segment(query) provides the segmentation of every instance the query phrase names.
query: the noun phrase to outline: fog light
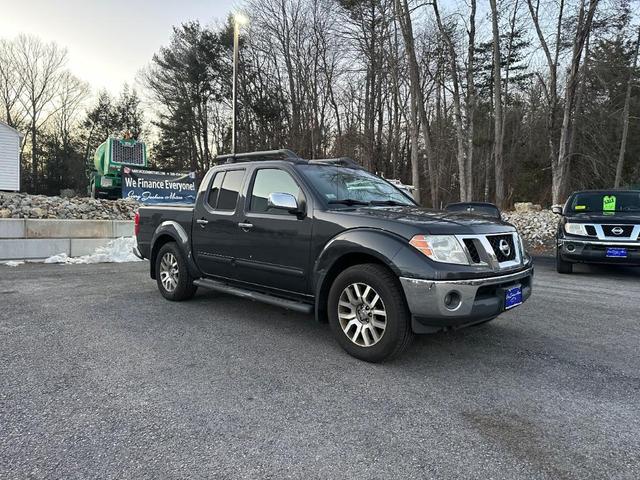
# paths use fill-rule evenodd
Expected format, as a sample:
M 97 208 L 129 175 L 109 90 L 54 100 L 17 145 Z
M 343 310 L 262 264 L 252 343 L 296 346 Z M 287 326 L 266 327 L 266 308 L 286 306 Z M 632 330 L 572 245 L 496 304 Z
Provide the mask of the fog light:
M 566 248 L 568 252 L 574 252 L 575 250 L 575 246 L 572 244 L 568 244 L 567 246 L 566 244 Z
M 444 305 L 448 310 L 453 311 L 457 309 L 461 304 L 461 297 L 459 293 L 455 291 L 450 291 L 445 295 L 444 300 Z

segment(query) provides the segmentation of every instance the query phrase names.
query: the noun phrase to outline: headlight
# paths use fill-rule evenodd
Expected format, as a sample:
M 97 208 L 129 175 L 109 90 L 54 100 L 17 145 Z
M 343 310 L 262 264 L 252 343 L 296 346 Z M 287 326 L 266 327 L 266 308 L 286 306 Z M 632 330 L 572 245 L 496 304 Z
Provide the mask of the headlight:
M 410 241 L 411 245 L 425 255 L 431 259 L 438 262 L 469 265 L 469 261 L 461 245 L 455 236 L 447 235 L 416 235 Z
M 526 251 L 522 237 L 518 234 L 517 235 L 518 243 L 520 248 L 521 256 L 522 259 L 524 260 L 529 258 L 528 252 Z
M 573 235 L 584 236 L 588 236 L 586 229 L 584 224 L 574 223 L 566 223 L 564 227 L 567 234 Z

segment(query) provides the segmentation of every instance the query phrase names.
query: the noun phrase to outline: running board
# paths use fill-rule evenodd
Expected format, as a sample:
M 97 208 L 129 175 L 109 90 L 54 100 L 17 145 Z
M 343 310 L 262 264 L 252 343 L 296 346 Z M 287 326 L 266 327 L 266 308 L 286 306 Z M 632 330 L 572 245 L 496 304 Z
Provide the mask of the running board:
M 229 285 L 224 283 L 209 279 L 198 279 L 193 282 L 197 286 L 220 292 L 225 293 L 244 298 L 265 303 L 301 313 L 309 314 L 313 312 L 313 305 L 301 302 L 279 298 L 274 296 L 253 291 Z

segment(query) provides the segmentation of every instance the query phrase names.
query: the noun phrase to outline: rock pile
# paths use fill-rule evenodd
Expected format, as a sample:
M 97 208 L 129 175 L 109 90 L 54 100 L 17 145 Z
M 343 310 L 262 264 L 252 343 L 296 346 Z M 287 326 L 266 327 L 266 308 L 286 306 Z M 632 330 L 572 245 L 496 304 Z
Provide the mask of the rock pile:
M 16 193 L 6 193 L 0 192 L 0 218 L 62 219 L 120 220 L 132 220 L 139 203 L 132 200 L 106 200 L 77 197 L 71 198 L 63 198 L 56 196 L 31 195 Z
M 510 212 L 503 212 L 503 218 L 517 227 L 520 234 L 529 248 L 540 250 L 545 250 L 553 248 L 559 217 L 548 210 L 540 210 L 540 211 Z

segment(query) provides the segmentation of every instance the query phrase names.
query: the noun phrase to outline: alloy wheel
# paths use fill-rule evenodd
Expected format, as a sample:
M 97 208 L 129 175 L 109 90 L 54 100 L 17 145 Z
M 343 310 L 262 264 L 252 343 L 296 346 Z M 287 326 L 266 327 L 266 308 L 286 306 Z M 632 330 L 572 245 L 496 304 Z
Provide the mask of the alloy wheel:
M 387 315 L 384 303 L 377 292 L 369 284 L 359 282 L 348 285 L 341 293 L 338 304 L 338 319 L 343 332 L 352 343 L 362 347 L 370 347 L 378 343 L 384 334 L 387 324 Z
M 161 259 L 160 268 L 160 278 L 163 286 L 167 292 L 171 293 L 178 287 L 179 273 L 179 269 L 177 260 L 174 254 L 170 252 L 166 252 Z

